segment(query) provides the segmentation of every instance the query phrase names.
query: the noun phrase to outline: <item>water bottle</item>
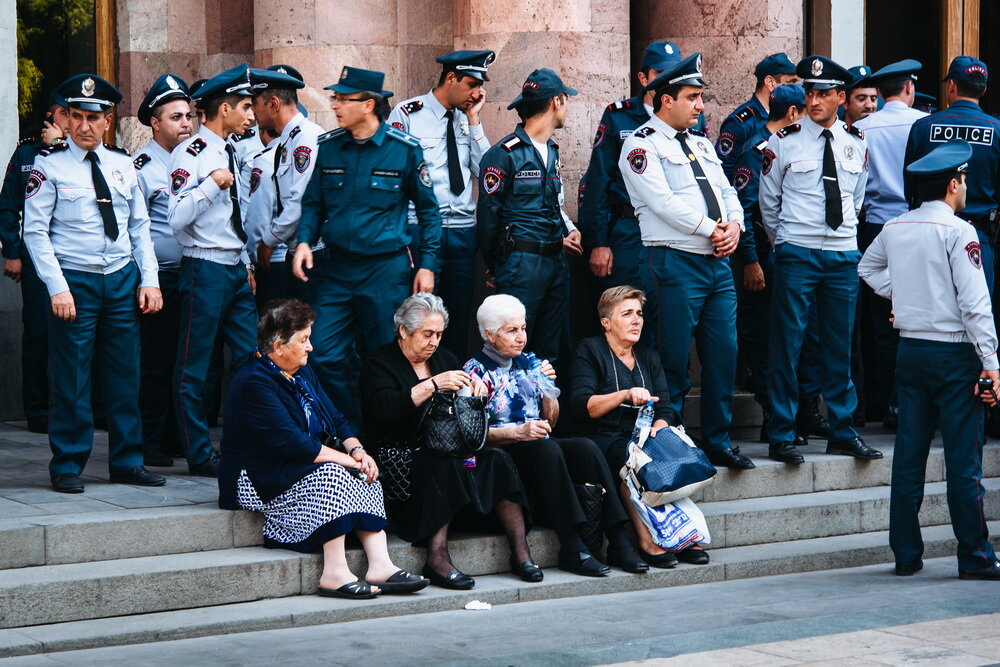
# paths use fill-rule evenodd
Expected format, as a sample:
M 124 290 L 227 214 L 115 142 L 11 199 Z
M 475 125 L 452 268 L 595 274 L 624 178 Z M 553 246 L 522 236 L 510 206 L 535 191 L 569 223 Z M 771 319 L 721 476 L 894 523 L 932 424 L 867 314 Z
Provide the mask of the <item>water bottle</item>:
M 523 354 L 529 366 L 531 375 L 539 387 L 542 393 L 546 398 L 555 399 L 560 396 L 561 391 L 550 378 L 541 371 L 542 361 L 536 357 L 534 353 L 529 352 Z

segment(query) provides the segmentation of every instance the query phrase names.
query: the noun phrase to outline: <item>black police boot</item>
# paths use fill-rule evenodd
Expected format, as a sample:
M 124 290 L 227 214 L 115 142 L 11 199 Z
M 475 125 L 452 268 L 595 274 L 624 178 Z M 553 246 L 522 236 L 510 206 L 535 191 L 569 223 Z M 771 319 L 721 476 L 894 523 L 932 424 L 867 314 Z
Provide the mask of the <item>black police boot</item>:
M 800 402 L 796 420 L 796 427 L 798 432 L 807 436 L 811 435 L 825 437 L 828 435 L 829 426 L 827 421 L 820 412 L 819 407 L 819 401 L 818 397 L 812 397 L 804 400 Z
M 804 462 L 804 458 L 793 443 L 788 441 L 773 443 L 769 445 L 769 457 L 774 460 L 792 465 L 797 465 Z

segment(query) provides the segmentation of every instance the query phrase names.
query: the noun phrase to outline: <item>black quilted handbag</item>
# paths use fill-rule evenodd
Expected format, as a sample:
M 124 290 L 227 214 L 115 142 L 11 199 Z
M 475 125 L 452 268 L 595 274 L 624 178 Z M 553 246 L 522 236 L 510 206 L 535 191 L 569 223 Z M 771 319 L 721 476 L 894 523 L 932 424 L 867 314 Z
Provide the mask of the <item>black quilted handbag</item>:
M 436 391 L 427 402 L 418 427 L 426 450 L 436 455 L 459 458 L 468 458 L 484 447 L 488 433 L 488 416 L 485 397 L 459 396 L 454 392 Z
M 602 519 L 603 504 L 606 491 L 602 485 L 590 483 L 576 483 L 574 485 L 586 522 L 580 531 L 582 540 L 592 554 L 599 551 L 603 544 Z
M 411 496 L 411 480 L 413 460 L 413 450 L 403 442 L 385 441 L 378 443 L 376 450 L 376 459 L 378 464 L 384 497 L 388 500 L 399 501 L 407 501 Z

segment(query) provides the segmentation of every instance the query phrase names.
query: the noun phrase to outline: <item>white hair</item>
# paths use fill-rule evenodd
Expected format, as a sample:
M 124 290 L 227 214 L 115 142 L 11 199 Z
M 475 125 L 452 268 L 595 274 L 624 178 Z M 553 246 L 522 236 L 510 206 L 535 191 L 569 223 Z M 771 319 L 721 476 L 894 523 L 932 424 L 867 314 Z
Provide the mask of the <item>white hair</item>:
M 410 335 L 417 331 L 427 318 L 434 313 L 439 314 L 443 319 L 445 327 L 447 327 L 449 318 L 448 313 L 441 298 L 431 293 L 421 292 L 412 295 L 403 301 L 395 313 L 393 318 L 394 326 L 398 339 L 400 326 Z
M 495 294 L 487 297 L 477 310 L 477 322 L 480 333 L 484 341 L 488 341 L 486 332 L 497 333 L 510 319 L 518 317 L 525 318 L 526 314 L 525 306 L 514 296 L 503 294 Z

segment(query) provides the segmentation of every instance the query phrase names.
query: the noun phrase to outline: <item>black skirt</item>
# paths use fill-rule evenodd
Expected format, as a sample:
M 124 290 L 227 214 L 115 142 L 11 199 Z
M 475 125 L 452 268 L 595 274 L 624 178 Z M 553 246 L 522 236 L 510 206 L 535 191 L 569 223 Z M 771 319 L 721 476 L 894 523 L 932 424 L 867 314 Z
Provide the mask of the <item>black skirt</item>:
M 386 506 L 392 530 L 403 539 L 418 546 L 424 546 L 427 539 L 448 523 L 457 528 L 496 531 L 499 523 L 490 515 L 502 500 L 509 500 L 523 506 L 527 523 L 528 502 L 522 483 L 510 455 L 500 449 L 486 447 L 475 456 L 475 467 L 468 467 L 463 459 L 437 456 L 422 450 L 415 450 L 409 479 L 410 497 L 404 501 L 386 499 Z

